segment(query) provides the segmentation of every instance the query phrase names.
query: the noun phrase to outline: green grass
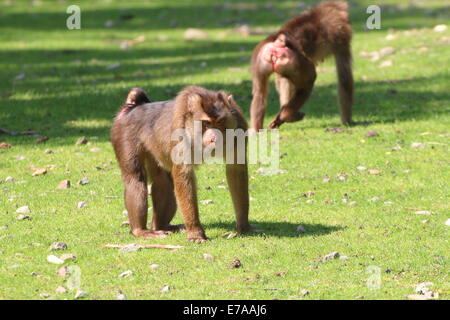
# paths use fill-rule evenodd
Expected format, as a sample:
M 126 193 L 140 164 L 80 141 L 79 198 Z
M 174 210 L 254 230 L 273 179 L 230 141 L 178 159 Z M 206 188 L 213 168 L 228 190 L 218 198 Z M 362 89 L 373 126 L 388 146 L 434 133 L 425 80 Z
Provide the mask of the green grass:
M 74 293 L 56 294 L 55 288 L 66 285 L 65 279 L 55 275 L 59 266 L 47 262 L 48 248 L 55 241 L 64 241 L 77 259 L 64 265 L 77 265 L 81 270 L 81 288 L 89 292 L 88 299 L 114 299 L 121 290 L 129 299 L 354 299 L 362 296 L 366 299 L 403 299 L 414 292 L 415 283 L 430 281 L 441 299 L 449 299 L 449 227 L 444 224 L 449 217 L 449 152 L 450 102 L 449 85 L 450 31 L 433 32 L 434 25 L 448 22 L 450 2 L 446 1 L 376 1 L 383 6 L 382 30 L 364 31 L 365 9 L 373 1 L 352 1 L 354 72 L 356 86 L 355 121 L 371 121 L 369 126 L 354 126 L 339 134 L 323 130 L 340 126 L 336 98 L 334 64 L 329 60 L 321 66 L 313 96 L 303 110 L 307 115 L 303 122 L 282 125 L 280 148 L 285 155 L 279 163 L 285 174 L 263 176 L 256 173 L 257 166 L 250 167 L 251 222 L 265 233 L 224 239 L 222 234 L 234 230 L 234 215 L 227 190 L 218 187 L 225 178 L 222 167 L 206 166 L 198 171 L 200 200 L 214 199 L 214 204 L 200 205 L 202 222 L 211 241 L 201 245 L 186 243 L 185 234 L 174 234 L 165 239 L 149 241 L 134 239 L 120 223 L 125 220 L 120 176 L 108 135 L 113 116 L 131 87 L 143 87 L 154 101 L 171 98 L 185 85 L 193 84 L 230 91 L 248 116 L 251 97 L 251 80 L 247 65 L 251 51 L 263 35 L 243 36 L 233 31 L 236 25 L 244 23 L 271 31 L 300 10 L 295 1 L 246 1 L 244 6 L 234 1 L 227 7 L 220 1 L 78 1 L 82 9 L 82 30 L 68 31 L 65 27 L 67 1 L 43 1 L 34 6 L 28 1 L 13 1 L 0 3 L 0 127 L 18 131 L 36 129 L 51 139 L 38 145 L 34 136 L 0 136 L 0 140 L 14 145 L 11 149 L 0 149 L 0 180 L 12 175 L 14 182 L 0 183 L 0 299 L 41 299 L 42 292 L 59 299 L 73 298 Z M 185 245 L 183 249 L 172 251 L 149 249 L 127 254 L 101 247 L 107 243 L 155 243 Z M 208 32 L 210 39 L 194 42 L 183 42 L 183 33 L 187 27 L 201 28 Z M 374 63 L 359 52 L 378 50 L 387 46 L 395 47 L 397 52 Z M 369 265 L 381 269 L 381 288 L 373 291 L 367 287 Z M 126 50 L 119 49 L 120 41 L 141 36 L 147 37 L 145 41 Z M 272 88 L 266 122 L 272 119 L 278 108 L 277 96 Z M 31 220 L 17 220 L 16 208 L 26 205 L 31 208 Z M 320 257 L 337 250 L 349 259 L 319 262 Z M 55 164 L 45 176 L 32 177 L 33 168 L 43 168 Z M 58 182 L 68 178 L 74 186 L 67 190 L 56 190 Z M 380 176 L 357 170 L 358 166 L 381 170 Z M 74 146 L 79 136 L 87 136 L 91 145 Z M 237 257 L 242 263 L 242 269 L 229 269 L 229 265 Z M 82 187 L 74 184 L 84 176 L 92 182 Z M 393 66 L 379 69 L 379 62 L 392 59 Z M 301 195 L 309 190 L 314 190 L 313 203 Z M 351 206 L 341 201 L 345 194 L 358 205 Z M 112 71 L 104 68 L 117 61 L 122 65 Z M 127 269 L 135 272 L 129 278 L 118 278 Z M 308 232 L 300 235 L 296 232 L 297 225 L 303 225 Z M 433 211 L 431 216 L 415 215 L 418 210 Z M 366 131 L 378 131 L 379 137 L 365 137 Z M 424 142 L 425 148 L 411 148 L 413 142 Z M 125 12 L 135 16 L 132 20 L 120 20 Z M 89 207 L 77 209 L 78 201 L 85 201 Z M 390 28 L 396 40 L 385 40 Z M 203 253 L 213 254 L 213 261 L 203 259 Z M 104 26 L 107 20 L 115 21 L 112 29 Z M 163 285 L 170 285 L 171 291 L 160 293 Z M 300 296 L 300 289 L 309 289 L 310 295 Z M 155 270 L 148 268 L 153 262 L 161 266 Z M 337 175 L 346 175 L 346 181 L 336 180 Z M 20 80 L 13 79 L 23 72 L 26 76 Z M 325 176 L 332 178 L 329 183 L 322 183 Z M 44 149 L 53 149 L 53 154 L 45 154 Z M 90 152 L 90 148 L 101 148 L 100 152 Z M 399 143 L 401 150 L 392 150 Z M 43 277 L 31 276 L 32 271 Z M 182 223 L 178 214 L 175 222 Z

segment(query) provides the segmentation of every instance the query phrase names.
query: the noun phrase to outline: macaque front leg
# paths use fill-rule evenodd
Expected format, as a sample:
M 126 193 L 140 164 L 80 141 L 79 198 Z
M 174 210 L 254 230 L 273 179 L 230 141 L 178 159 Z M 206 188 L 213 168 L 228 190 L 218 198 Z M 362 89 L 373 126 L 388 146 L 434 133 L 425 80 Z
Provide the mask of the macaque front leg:
M 290 100 L 288 104 L 283 106 L 277 115 L 274 120 L 273 119 L 269 124 L 270 129 L 278 128 L 282 124 L 286 122 L 294 122 L 302 120 L 305 114 L 299 110 L 304 104 L 309 97 L 312 90 L 312 86 L 307 87 L 309 88 L 303 89 L 297 89 L 293 96 Z
M 226 164 L 226 172 L 227 180 L 229 187 L 235 211 L 237 227 L 237 233 L 243 233 L 250 230 L 250 226 L 248 218 L 249 206 L 248 178 L 248 170 L 246 164 Z
M 188 240 L 194 242 L 205 242 L 207 238 L 203 228 L 200 223 L 197 196 L 197 189 L 195 175 L 192 167 L 184 165 L 174 165 L 172 169 L 172 174 L 176 198 L 177 200 L 178 206 L 181 210 L 187 235 Z
M 254 75 L 252 92 L 253 96 L 250 109 L 251 117 L 251 129 L 256 132 L 263 128 L 264 117 L 267 105 L 268 86 L 269 74 L 258 74 Z

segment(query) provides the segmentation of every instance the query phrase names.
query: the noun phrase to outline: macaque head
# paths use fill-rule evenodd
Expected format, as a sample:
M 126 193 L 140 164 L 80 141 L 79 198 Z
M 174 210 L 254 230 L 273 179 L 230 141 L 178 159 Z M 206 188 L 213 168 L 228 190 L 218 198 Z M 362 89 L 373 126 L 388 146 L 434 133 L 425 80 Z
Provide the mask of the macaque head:
M 205 90 L 205 92 L 196 92 L 191 94 L 188 99 L 189 100 L 188 104 L 194 121 L 198 121 L 201 125 L 202 131 L 202 141 L 203 147 L 209 147 L 214 148 L 217 142 L 223 142 L 226 133 L 226 129 L 235 129 L 237 124 L 232 114 L 232 110 L 237 107 L 232 95 L 226 93 L 222 91 L 217 91 L 219 92 Z

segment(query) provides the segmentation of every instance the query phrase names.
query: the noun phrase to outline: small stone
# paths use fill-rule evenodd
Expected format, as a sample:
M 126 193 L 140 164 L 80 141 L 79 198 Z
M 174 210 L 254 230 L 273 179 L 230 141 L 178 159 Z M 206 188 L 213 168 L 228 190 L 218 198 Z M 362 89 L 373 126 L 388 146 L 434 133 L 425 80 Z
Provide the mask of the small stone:
M 357 204 L 357 202 L 356 201 L 352 201 L 347 204 L 350 206 L 356 206 Z
M 19 207 L 16 211 L 18 213 L 23 214 L 27 214 L 31 213 L 31 211 L 29 207 L 30 206 L 21 206 L 23 207 Z
M 69 180 L 65 180 L 61 181 L 57 187 L 57 189 L 66 189 L 70 188 L 71 184 Z
M 19 214 L 17 218 L 17 220 L 24 220 L 31 219 L 31 217 L 23 214 Z
M 357 169 L 357 170 L 362 171 L 368 170 L 367 169 L 367 167 L 362 166 L 358 166 Z
M 80 201 L 79 203 L 78 201 L 77 208 L 80 209 L 87 207 L 87 203 L 83 202 L 85 201 Z
M 36 139 L 36 143 L 41 143 L 45 142 L 49 140 L 49 137 L 45 136 L 41 137 L 40 137 Z
M 10 176 L 9 176 L 5 178 L 5 182 L 13 182 L 14 180 L 14 178 Z
M 413 142 L 411 145 L 412 148 L 421 148 L 425 147 L 425 144 L 418 142 Z
M 148 267 L 152 270 L 157 270 L 155 269 L 159 268 L 160 265 L 158 264 L 152 264 Z
M 302 289 L 300 292 L 300 295 L 304 296 L 309 295 L 310 291 L 306 289 Z
M 384 205 L 391 205 L 394 203 L 390 201 L 386 201 L 385 203 L 384 201 Z
M 77 185 L 85 185 L 90 183 L 90 180 L 87 178 L 85 177 L 83 178 L 77 182 Z
M 77 140 L 75 144 L 78 145 L 84 145 L 88 143 L 88 139 L 87 141 L 86 137 L 82 136 L 84 137 L 81 137 Z
M 242 267 L 242 265 L 239 259 L 234 259 L 236 260 L 233 260 L 229 267 L 232 268 L 238 268 Z
M 343 255 L 338 258 L 341 260 L 346 260 L 350 257 Z
M 324 177 L 326 178 L 323 178 L 322 183 L 327 183 L 331 181 L 332 180 L 328 177 Z
M 342 175 L 340 175 L 336 178 L 340 181 L 346 181 L 346 177 Z
M 113 70 L 119 68 L 122 64 L 118 62 L 114 63 L 113 63 L 105 67 L 106 70 Z
M 76 258 L 77 257 L 73 254 L 64 254 L 60 256 L 60 259 L 64 261 L 69 260 L 75 260 Z
M 204 253 L 203 256 L 204 259 L 209 260 L 214 260 L 214 256 L 210 254 L 206 253 Z
M 297 225 L 296 231 L 300 233 L 306 233 L 306 230 L 304 226 L 300 225 L 298 227 Z
M 231 239 L 236 237 L 237 235 L 237 233 L 235 232 L 231 232 L 232 231 L 228 232 L 225 232 L 227 233 L 223 234 L 223 238 L 227 239 Z
M 311 204 L 315 201 L 313 199 L 309 199 L 306 201 L 307 204 Z
M 46 154 L 51 154 L 54 152 L 50 149 L 47 149 L 43 152 Z
M 164 285 L 160 290 L 160 292 L 166 292 L 170 290 L 170 286 L 166 285 Z
M 91 148 L 89 151 L 93 153 L 96 153 L 101 151 L 101 149 L 97 147 L 93 147 L 95 148 Z
M 116 298 L 116 300 L 127 300 L 127 297 L 123 294 L 119 294 Z
M 388 34 L 385 38 L 386 40 L 391 41 L 395 39 L 396 38 L 395 35 L 391 34 Z
M 423 210 L 421 211 L 416 211 L 415 214 L 420 215 L 430 215 L 433 213 L 430 211 Z
M 369 174 L 374 175 L 378 175 L 380 174 L 380 170 L 376 169 L 370 169 L 369 172 Z
M 24 160 L 25 158 L 26 160 L 26 157 L 22 155 L 18 155 L 17 157 L 16 155 L 16 159 L 20 161 Z
M 64 262 L 64 261 L 53 255 L 49 255 L 48 257 L 47 255 L 47 261 L 51 263 L 58 264 L 63 264 Z
M 421 223 L 425 224 L 429 222 L 429 220 L 422 220 Z
M 60 268 L 59 268 L 57 272 L 56 273 L 57 276 L 64 277 L 70 274 L 69 270 L 67 266 L 65 266 Z
M 184 34 L 184 40 L 187 41 L 203 40 L 208 39 L 209 36 L 208 35 L 205 31 L 198 29 L 192 28 L 190 28 L 186 30 Z
M 447 26 L 444 24 L 439 24 L 441 25 L 436 25 L 433 29 L 434 32 L 445 32 L 443 31 L 447 30 Z
M 380 57 L 381 56 L 385 56 L 393 54 L 396 51 L 395 48 L 391 47 L 386 47 L 379 50 Z
M 78 299 L 83 298 L 87 296 L 87 292 L 80 289 L 78 289 L 74 297 L 76 299 Z
M 60 286 L 56 288 L 55 292 L 59 294 L 62 294 L 67 292 L 67 289 L 65 287 L 61 286 Z
M 379 133 L 375 131 L 369 131 L 364 135 L 367 137 L 372 137 L 379 136 Z
M 371 198 L 367 201 L 371 202 L 375 202 L 379 200 L 380 200 L 380 198 L 376 196 Z
M 48 172 L 47 171 L 46 169 L 39 169 L 35 171 L 34 171 L 32 175 L 33 177 L 35 176 L 44 175 Z
M 450 219 L 447 219 L 445 223 L 446 226 L 450 226 Z
M 321 258 L 322 263 L 323 262 L 339 258 L 340 254 L 340 253 L 336 251 L 334 252 L 333 252 L 329 254 L 328 254 Z
M 383 68 L 387 67 L 391 67 L 393 64 L 394 63 L 390 60 L 385 60 L 387 61 L 382 61 L 384 62 L 380 63 L 379 67 Z
M 311 190 L 310 190 L 306 192 L 301 195 L 301 196 L 305 197 L 309 197 L 308 198 L 313 196 L 315 195 L 315 191 Z
M 207 205 L 214 202 L 212 201 L 214 200 L 207 199 L 209 200 L 203 200 L 200 202 L 204 205 Z
M 46 293 L 42 293 L 41 292 L 40 297 L 44 298 L 48 298 L 50 295 Z
M 121 278 L 125 278 L 130 276 L 134 274 L 133 272 L 134 271 L 128 270 L 123 272 L 117 277 Z
M 112 20 L 107 20 L 104 25 L 106 28 L 110 28 L 114 26 L 114 21 Z
M 50 246 L 49 250 L 67 250 L 67 248 L 68 248 L 66 243 L 62 242 L 55 242 Z

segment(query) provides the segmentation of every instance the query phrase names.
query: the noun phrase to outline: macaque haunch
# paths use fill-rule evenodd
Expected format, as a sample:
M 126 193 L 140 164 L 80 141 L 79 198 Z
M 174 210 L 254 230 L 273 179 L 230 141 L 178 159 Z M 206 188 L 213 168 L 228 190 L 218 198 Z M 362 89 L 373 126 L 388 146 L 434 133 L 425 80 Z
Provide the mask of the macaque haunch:
M 125 189 L 125 202 L 132 234 L 138 237 L 151 238 L 163 237 L 170 232 L 178 231 L 183 226 L 174 226 L 170 224 L 178 206 L 181 211 L 188 240 L 202 242 L 207 239 L 199 218 L 196 180 L 194 170 L 194 162 L 181 162 L 173 160 L 173 150 L 179 143 L 172 138 L 176 130 L 185 130 L 190 143 L 200 138 L 200 150 L 212 146 L 224 136 L 226 129 L 247 129 L 247 125 L 240 109 L 233 100 L 232 96 L 222 91 L 211 91 L 197 86 L 188 86 L 178 94 L 174 100 L 149 103 L 149 99 L 141 89 L 132 89 L 128 95 L 125 106 L 118 112 L 111 130 L 111 139 L 121 171 Z M 242 233 L 249 229 L 248 215 L 249 203 L 247 162 L 245 153 L 246 141 L 244 139 L 244 162 L 233 161 L 226 164 L 226 175 L 235 211 L 237 223 L 237 232 Z M 148 193 L 147 182 L 151 181 L 151 194 L 153 205 L 153 214 L 151 228 L 147 228 Z M 195 123 L 200 123 L 200 132 L 194 130 Z M 234 149 L 234 160 L 240 151 Z
M 338 89 L 341 120 L 344 125 L 352 122 L 353 80 L 351 62 L 351 42 L 352 32 L 349 20 L 347 3 L 338 1 L 336 2 L 323 2 L 289 21 L 276 32 L 257 45 L 253 52 L 251 64 L 253 79 L 253 97 L 251 105 L 251 129 L 257 131 L 262 128 L 267 102 L 269 75 L 276 72 L 276 87 L 279 94 L 280 110 L 274 120 L 270 122 L 269 127 L 276 128 L 285 122 L 294 122 L 303 119 L 304 113 L 299 111 L 309 97 L 314 85 L 316 77 L 316 65 L 330 55 L 334 55 L 338 74 Z

